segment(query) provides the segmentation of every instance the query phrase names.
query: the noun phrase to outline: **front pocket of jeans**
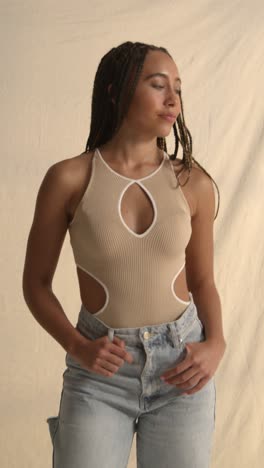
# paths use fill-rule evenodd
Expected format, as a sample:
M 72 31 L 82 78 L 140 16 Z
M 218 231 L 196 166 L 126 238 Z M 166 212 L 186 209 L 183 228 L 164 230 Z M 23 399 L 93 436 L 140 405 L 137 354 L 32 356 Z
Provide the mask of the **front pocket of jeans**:
M 204 331 L 202 323 L 197 316 L 195 316 L 191 324 L 188 325 L 184 331 L 180 334 L 179 338 L 180 344 L 181 342 L 184 348 L 184 342 L 199 342 L 204 341 Z
M 203 324 L 199 318 L 198 316 L 199 315 L 195 316 L 195 318 L 199 325 L 202 331 L 203 329 L 204 331 L 204 328 Z

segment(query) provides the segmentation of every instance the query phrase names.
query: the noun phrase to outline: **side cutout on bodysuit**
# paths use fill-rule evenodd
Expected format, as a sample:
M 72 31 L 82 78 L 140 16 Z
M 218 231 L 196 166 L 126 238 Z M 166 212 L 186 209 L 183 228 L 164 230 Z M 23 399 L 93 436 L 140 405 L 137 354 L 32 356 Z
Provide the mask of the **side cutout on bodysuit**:
M 86 289 L 87 293 L 85 302 L 88 311 L 93 314 L 102 312 L 105 308 L 108 303 L 109 299 L 109 295 L 108 291 L 106 287 L 99 278 L 97 278 L 86 270 L 81 266 L 77 264 L 77 272 L 80 284 L 80 289 L 85 291 Z
M 186 277 L 184 268 L 185 264 L 180 268 L 180 269 L 174 276 L 172 280 L 171 286 L 172 292 L 175 298 L 182 303 L 187 304 L 191 303 L 190 302 L 189 294 L 187 293 L 188 298 L 180 298 L 179 296 L 180 292 L 184 286 L 186 282 Z
M 129 231 L 135 235 L 140 236 L 144 235 L 150 231 L 154 225 L 157 215 L 157 211 L 155 202 L 150 192 L 149 193 L 142 183 L 133 181 L 124 189 L 120 196 L 119 203 L 119 214 L 122 222 Z

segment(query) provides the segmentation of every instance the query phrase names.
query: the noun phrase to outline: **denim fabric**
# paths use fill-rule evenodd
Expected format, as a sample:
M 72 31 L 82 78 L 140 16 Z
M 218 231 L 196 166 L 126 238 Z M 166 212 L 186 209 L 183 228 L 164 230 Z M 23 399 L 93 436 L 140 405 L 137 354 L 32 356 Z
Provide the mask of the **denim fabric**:
M 172 322 L 135 328 L 110 328 L 81 305 L 76 327 L 82 334 L 93 340 L 107 334 L 112 342 L 114 334 L 125 341 L 127 351 L 131 353 L 134 359 L 132 364 L 125 362 L 112 377 L 106 377 L 84 369 L 67 352 L 66 357 L 67 367 L 63 374 L 63 382 L 58 416 L 47 418 L 53 447 L 53 468 L 126 468 L 135 432 L 136 434 L 137 468 L 209 468 L 215 425 L 216 391 L 214 378 L 210 379 L 204 387 L 192 395 L 181 395 L 185 391 L 162 381 L 159 376 L 184 359 L 186 355 L 185 342 L 203 342 L 205 337 L 203 324 L 198 317 L 196 306 L 193 301 L 193 295 L 189 293 L 191 302 L 180 317 Z

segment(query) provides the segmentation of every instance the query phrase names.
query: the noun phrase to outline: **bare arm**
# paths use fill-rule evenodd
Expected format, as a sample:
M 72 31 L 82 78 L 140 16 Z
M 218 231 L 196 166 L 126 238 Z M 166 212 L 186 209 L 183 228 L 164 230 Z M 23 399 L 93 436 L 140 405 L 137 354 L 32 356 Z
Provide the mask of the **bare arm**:
M 193 174 L 197 200 L 195 214 L 192 218 L 192 235 L 186 250 L 186 267 L 188 287 L 193 293 L 194 300 L 197 306 L 199 316 L 205 328 L 206 340 L 225 345 L 225 340 L 223 331 L 221 305 L 220 298 L 215 284 L 214 275 L 214 253 L 213 230 L 215 207 L 215 199 L 213 185 L 208 176 L 203 173 L 200 169 L 195 169 Z
M 49 168 L 40 186 L 37 196 L 34 216 L 28 239 L 23 274 L 23 293 L 26 303 L 34 317 L 39 323 L 67 352 L 74 354 L 74 349 L 79 345 L 90 340 L 82 336 L 69 321 L 52 289 L 52 282 L 61 250 L 67 231 L 69 219 L 68 208 L 72 190 L 72 177 L 69 167 L 70 162 L 62 161 L 55 164 Z
M 225 352 L 226 344 L 223 330 L 220 298 L 215 284 L 213 263 L 214 257 L 213 227 L 215 208 L 215 200 L 212 182 L 202 170 L 193 168 L 191 172 L 190 182 L 194 195 L 194 212 L 192 216 L 192 234 L 186 249 L 186 268 L 188 289 L 192 292 L 195 304 L 204 329 L 197 340 L 185 343 L 186 357 L 172 369 L 164 372 L 161 376 L 169 384 L 174 384 L 179 388 L 184 390 L 183 394 L 191 395 L 204 387 L 214 375 Z

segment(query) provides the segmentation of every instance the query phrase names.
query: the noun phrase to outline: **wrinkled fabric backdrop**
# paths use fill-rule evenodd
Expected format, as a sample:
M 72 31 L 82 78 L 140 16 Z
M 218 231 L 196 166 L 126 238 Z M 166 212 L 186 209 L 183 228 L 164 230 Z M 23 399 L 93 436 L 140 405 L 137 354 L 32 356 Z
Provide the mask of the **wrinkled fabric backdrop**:
M 219 213 L 215 223 L 215 280 L 221 299 L 227 349 L 216 373 L 217 399 L 216 426 L 212 468 L 259 468 L 263 467 L 264 445 L 263 422 L 264 404 L 263 391 L 264 387 L 263 366 L 264 348 L 263 303 L 263 238 L 264 222 L 262 205 L 264 180 L 264 102 L 263 95 L 264 73 L 264 4 L 262 0 L 191 0 L 165 1 L 154 0 L 68 1 L 0 0 L 1 38 L 1 163 L 1 293 L 1 396 L 0 455 L 2 468 L 44 468 L 51 466 L 52 448 L 46 418 L 57 414 L 65 365 L 65 351 L 33 318 L 24 301 L 22 293 L 22 274 L 27 238 L 32 221 L 37 191 L 48 167 L 57 161 L 77 155 L 84 151 L 89 131 L 93 80 L 100 60 L 109 49 L 127 40 L 144 42 L 166 47 L 175 59 L 183 82 L 182 91 L 186 123 L 193 138 L 193 155 L 217 181 L 221 196 Z M 69 238 L 67 233 L 54 279 L 53 289 L 70 320 L 75 324 L 80 306 L 79 290 Z M 134 439 L 128 468 L 136 467 L 136 444 Z M 169 153 L 174 149 L 173 130 L 167 140 Z M 180 146 L 178 156 L 183 157 Z

